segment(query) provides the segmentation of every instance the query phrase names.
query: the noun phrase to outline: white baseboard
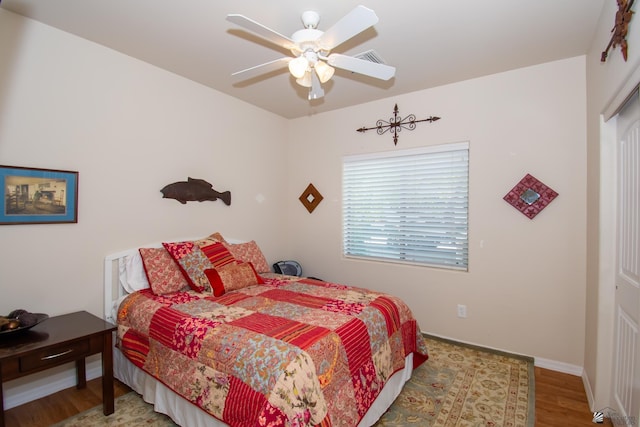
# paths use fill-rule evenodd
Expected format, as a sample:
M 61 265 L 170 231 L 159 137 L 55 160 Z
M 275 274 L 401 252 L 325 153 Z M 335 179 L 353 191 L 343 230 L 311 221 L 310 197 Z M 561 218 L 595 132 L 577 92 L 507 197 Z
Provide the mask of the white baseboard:
M 12 381 L 6 382 L 3 388 L 4 400 L 4 409 L 6 410 L 49 395 L 68 388 L 76 386 L 76 377 L 75 364 L 73 369 L 67 369 L 46 377 L 47 371 L 44 371 L 44 375 L 38 380 L 32 381 L 28 376 Z M 100 360 L 93 362 L 87 362 L 86 379 L 91 380 L 102 376 L 102 368 Z
M 566 363 L 543 358 L 535 357 L 534 360 L 534 365 L 538 367 L 555 371 L 569 374 L 582 377 L 584 372 L 583 367 L 576 365 Z
M 582 380 L 583 384 L 587 398 L 588 403 L 589 407 L 592 412 L 596 410 L 595 408 L 594 410 L 595 402 L 595 398 L 587 375 L 587 371 L 583 369 Z

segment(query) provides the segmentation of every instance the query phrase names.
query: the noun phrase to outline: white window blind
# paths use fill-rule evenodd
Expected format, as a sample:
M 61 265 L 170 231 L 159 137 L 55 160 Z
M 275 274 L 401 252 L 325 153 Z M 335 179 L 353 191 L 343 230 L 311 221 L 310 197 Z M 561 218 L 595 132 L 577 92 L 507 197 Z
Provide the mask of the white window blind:
M 468 178 L 469 148 L 467 142 L 417 149 L 367 155 L 348 156 L 343 159 L 343 248 L 345 256 L 467 270 L 468 264 Z

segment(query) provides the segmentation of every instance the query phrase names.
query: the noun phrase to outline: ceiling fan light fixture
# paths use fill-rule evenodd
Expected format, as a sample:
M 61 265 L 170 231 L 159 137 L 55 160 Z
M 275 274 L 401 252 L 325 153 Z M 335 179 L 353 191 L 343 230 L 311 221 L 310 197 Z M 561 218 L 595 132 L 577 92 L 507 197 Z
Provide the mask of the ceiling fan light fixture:
M 309 90 L 308 97 L 308 101 L 315 100 L 319 99 L 324 97 L 324 91 L 318 78 L 317 73 L 309 72 L 308 74 L 310 75 L 312 84 Z
M 306 11 L 302 13 L 303 29 L 297 31 L 289 38 L 245 16 L 237 14 L 227 14 L 227 20 L 241 26 L 267 41 L 291 52 L 291 56 L 285 57 L 236 72 L 231 75 L 264 73 L 288 65 L 290 73 L 301 86 L 309 88 L 309 100 L 317 100 L 324 96 L 322 85 L 332 78 L 336 68 L 382 80 L 388 80 L 395 76 L 395 68 L 378 61 L 330 52 L 335 48 L 375 25 L 379 20 L 374 11 L 362 5 L 358 5 L 325 31 L 318 30 L 317 26 L 321 16 L 315 11 Z
M 290 61 L 288 65 L 290 73 L 297 78 L 302 78 L 306 72 L 309 67 L 309 63 L 307 59 L 302 55 Z
M 304 74 L 304 76 L 295 80 L 301 86 L 309 88 L 312 86 L 312 82 L 311 73 L 312 72 L 308 71 Z
M 334 68 L 322 61 L 318 60 L 314 67 L 319 79 L 321 83 L 324 83 L 331 79 L 334 74 L 335 70 Z

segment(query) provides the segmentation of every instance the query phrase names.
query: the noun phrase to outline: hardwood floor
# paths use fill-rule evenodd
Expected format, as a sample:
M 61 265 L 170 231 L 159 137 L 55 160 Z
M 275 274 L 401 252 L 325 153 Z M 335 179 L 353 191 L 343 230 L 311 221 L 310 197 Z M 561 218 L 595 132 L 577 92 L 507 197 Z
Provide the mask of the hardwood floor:
M 552 427 L 561 426 L 565 427 L 592 426 L 599 425 L 592 422 L 593 414 L 590 410 L 581 377 L 535 367 L 536 427 Z M 610 419 L 605 419 L 603 426 L 612 426 Z
M 52 425 L 76 414 L 102 404 L 102 387 L 101 378 L 88 381 L 85 389 L 79 390 L 73 387 L 5 411 L 5 427 L 43 427 Z M 114 394 L 116 398 L 130 391 L 132 389 L 115 379 Z
M 535 367 L 536 427 L 562 427 L 594 426 L 581 378 L 576 376 L 557 372 Z M 100 378 L 87 382 L 87 388 L 83 390 L 71 388 L 9 410 L 5 412 L 6 427 L 45 427 L 102 403 Z M 128 387 L 116 380 L 115 395 L 117 397 L 131 391 Z M 604 425 L 612 426 L 610 420 L 606 419 Z

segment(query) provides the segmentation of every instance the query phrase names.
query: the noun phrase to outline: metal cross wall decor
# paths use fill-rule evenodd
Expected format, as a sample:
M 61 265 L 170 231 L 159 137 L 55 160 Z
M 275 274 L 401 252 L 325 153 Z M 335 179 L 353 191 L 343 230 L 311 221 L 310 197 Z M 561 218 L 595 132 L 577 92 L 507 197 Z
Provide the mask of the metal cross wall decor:
M 377 120 L 375 127 L 361 127 L 356 131 L 363 133 L 369 130 L 376 129 L 378 134 L 382 135 L 388 131 L 393 135 L 394 146 L 397 144 L 399 133 L 402 129 L 413 130 L 416 128 L 416 123 L 428 121 L 429 122 L 439 121 L 440 117 L 431 116 L 425 119 L 417 120 L 414 114 L 409 115 L 403 119 L 398 116 L 399 110 L 396 103 L 393 111 L 394 115 L 388 122 L 382 119 Z

